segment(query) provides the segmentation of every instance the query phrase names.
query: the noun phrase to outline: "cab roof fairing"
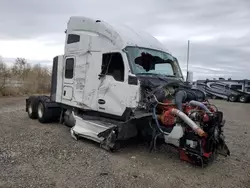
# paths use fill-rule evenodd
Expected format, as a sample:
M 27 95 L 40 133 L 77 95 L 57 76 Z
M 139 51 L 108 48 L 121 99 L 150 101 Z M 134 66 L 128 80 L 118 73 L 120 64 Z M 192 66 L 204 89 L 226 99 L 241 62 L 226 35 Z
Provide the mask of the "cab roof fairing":
M 164 47 L 164 45 L 157 40 L 157 39 L 146 32 L 142 31 L 136 31 L 133 29 L 121 24 L 110 24 L 104 21 L 97 20 L 86 17 L 78 16 L 71 16 L 67 24 L 67 32 L 82 31 L 96 34 L 101 35 L 110 40 L 117 49 L 123 50 L 125 47 L 130 46 L 134 46 L 151 49 L 158 50 L 166 52 L 170 54 L 168 50 Z

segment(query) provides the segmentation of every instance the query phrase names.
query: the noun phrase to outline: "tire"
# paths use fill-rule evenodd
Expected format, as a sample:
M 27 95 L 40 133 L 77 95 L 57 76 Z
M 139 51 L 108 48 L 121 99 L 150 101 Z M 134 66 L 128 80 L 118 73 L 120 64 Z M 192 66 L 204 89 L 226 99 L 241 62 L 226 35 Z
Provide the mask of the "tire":
M 240 96 L 239 101 L 243 103 L 246 103 L 247 101 L 247 100 L 246 96 Z
M 34 98 L 30 98 L 28 104 L 27 105 L 27 109 L 28 115 L 30 119 L 37 119 L 37 115 L 36 106 L 35 102 L 36 102 Z
M 230 102 L 236 102 L 237 98 L 235 95 L 230 95 L 228 99 Z
M 38 103 L 37 108 L 37 113 L 38 121 L 41 123 L 48 123 L 50 119 L 49 116 L 50 118 L 50 114 L 48 112 L 48 108 L 46 106 L 45 102 L 42 100 L 41 99 Z

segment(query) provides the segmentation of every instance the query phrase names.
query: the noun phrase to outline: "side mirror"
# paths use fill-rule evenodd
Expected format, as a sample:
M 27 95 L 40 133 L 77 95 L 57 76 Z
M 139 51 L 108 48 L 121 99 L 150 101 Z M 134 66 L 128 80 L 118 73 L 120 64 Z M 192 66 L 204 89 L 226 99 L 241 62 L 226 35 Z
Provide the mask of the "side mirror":
M 186 81 L 190 83 L 194 82 L 193 81 L 193 72 L 189 71 L 187 73 L 187 77 Z
M 99 74 L 98 77 L 99 81 L 100 79 L 105 77 L 105 74 Z

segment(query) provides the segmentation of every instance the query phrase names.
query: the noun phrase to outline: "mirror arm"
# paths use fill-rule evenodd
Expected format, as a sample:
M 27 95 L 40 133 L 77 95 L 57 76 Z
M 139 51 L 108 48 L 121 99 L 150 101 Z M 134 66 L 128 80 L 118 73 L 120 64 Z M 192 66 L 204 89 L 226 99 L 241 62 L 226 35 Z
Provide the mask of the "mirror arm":
M 98 76 L 98 78 L 99 80 L 104 77 L 105 77 L 105 74 L 101 74 L 101 72 Z

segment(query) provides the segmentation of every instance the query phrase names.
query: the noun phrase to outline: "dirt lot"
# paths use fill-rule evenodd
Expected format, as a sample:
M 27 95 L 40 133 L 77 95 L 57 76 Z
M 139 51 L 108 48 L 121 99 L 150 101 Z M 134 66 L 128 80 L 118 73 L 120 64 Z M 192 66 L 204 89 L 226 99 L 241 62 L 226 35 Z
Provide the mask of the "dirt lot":
M 17 187 L 43 187 L 47 188 L 54 187 L 67 187 L 71 188 L 80 187 L 106 187 L 110 188 L 115 187 L 155 187 L 160 188 L 177 187 L 214 187 L 250 187 L 250 104 L 229 103 L 225 101 L 213 101 L 224 111 L 227 121 L 225 129 L 226 140 L 232 155 L 228 158 L 220 157 L 212 166 L 202 169 L 193 166 L 179 160 L 176 154 L 171 152 L 169 148 L 151 153 L 148 152 L 148 148 L 141 144 L 135 144 L 112 154 L 100 149 L 98 145 L 86 140 L 76 141 L 72 139 L 69 132 L 69 128 L 58 124 L 40 124 L 34 120 L 30 120 L 24 110 L 24 97 L 18 98 L 0 98 L 0 188 Z

